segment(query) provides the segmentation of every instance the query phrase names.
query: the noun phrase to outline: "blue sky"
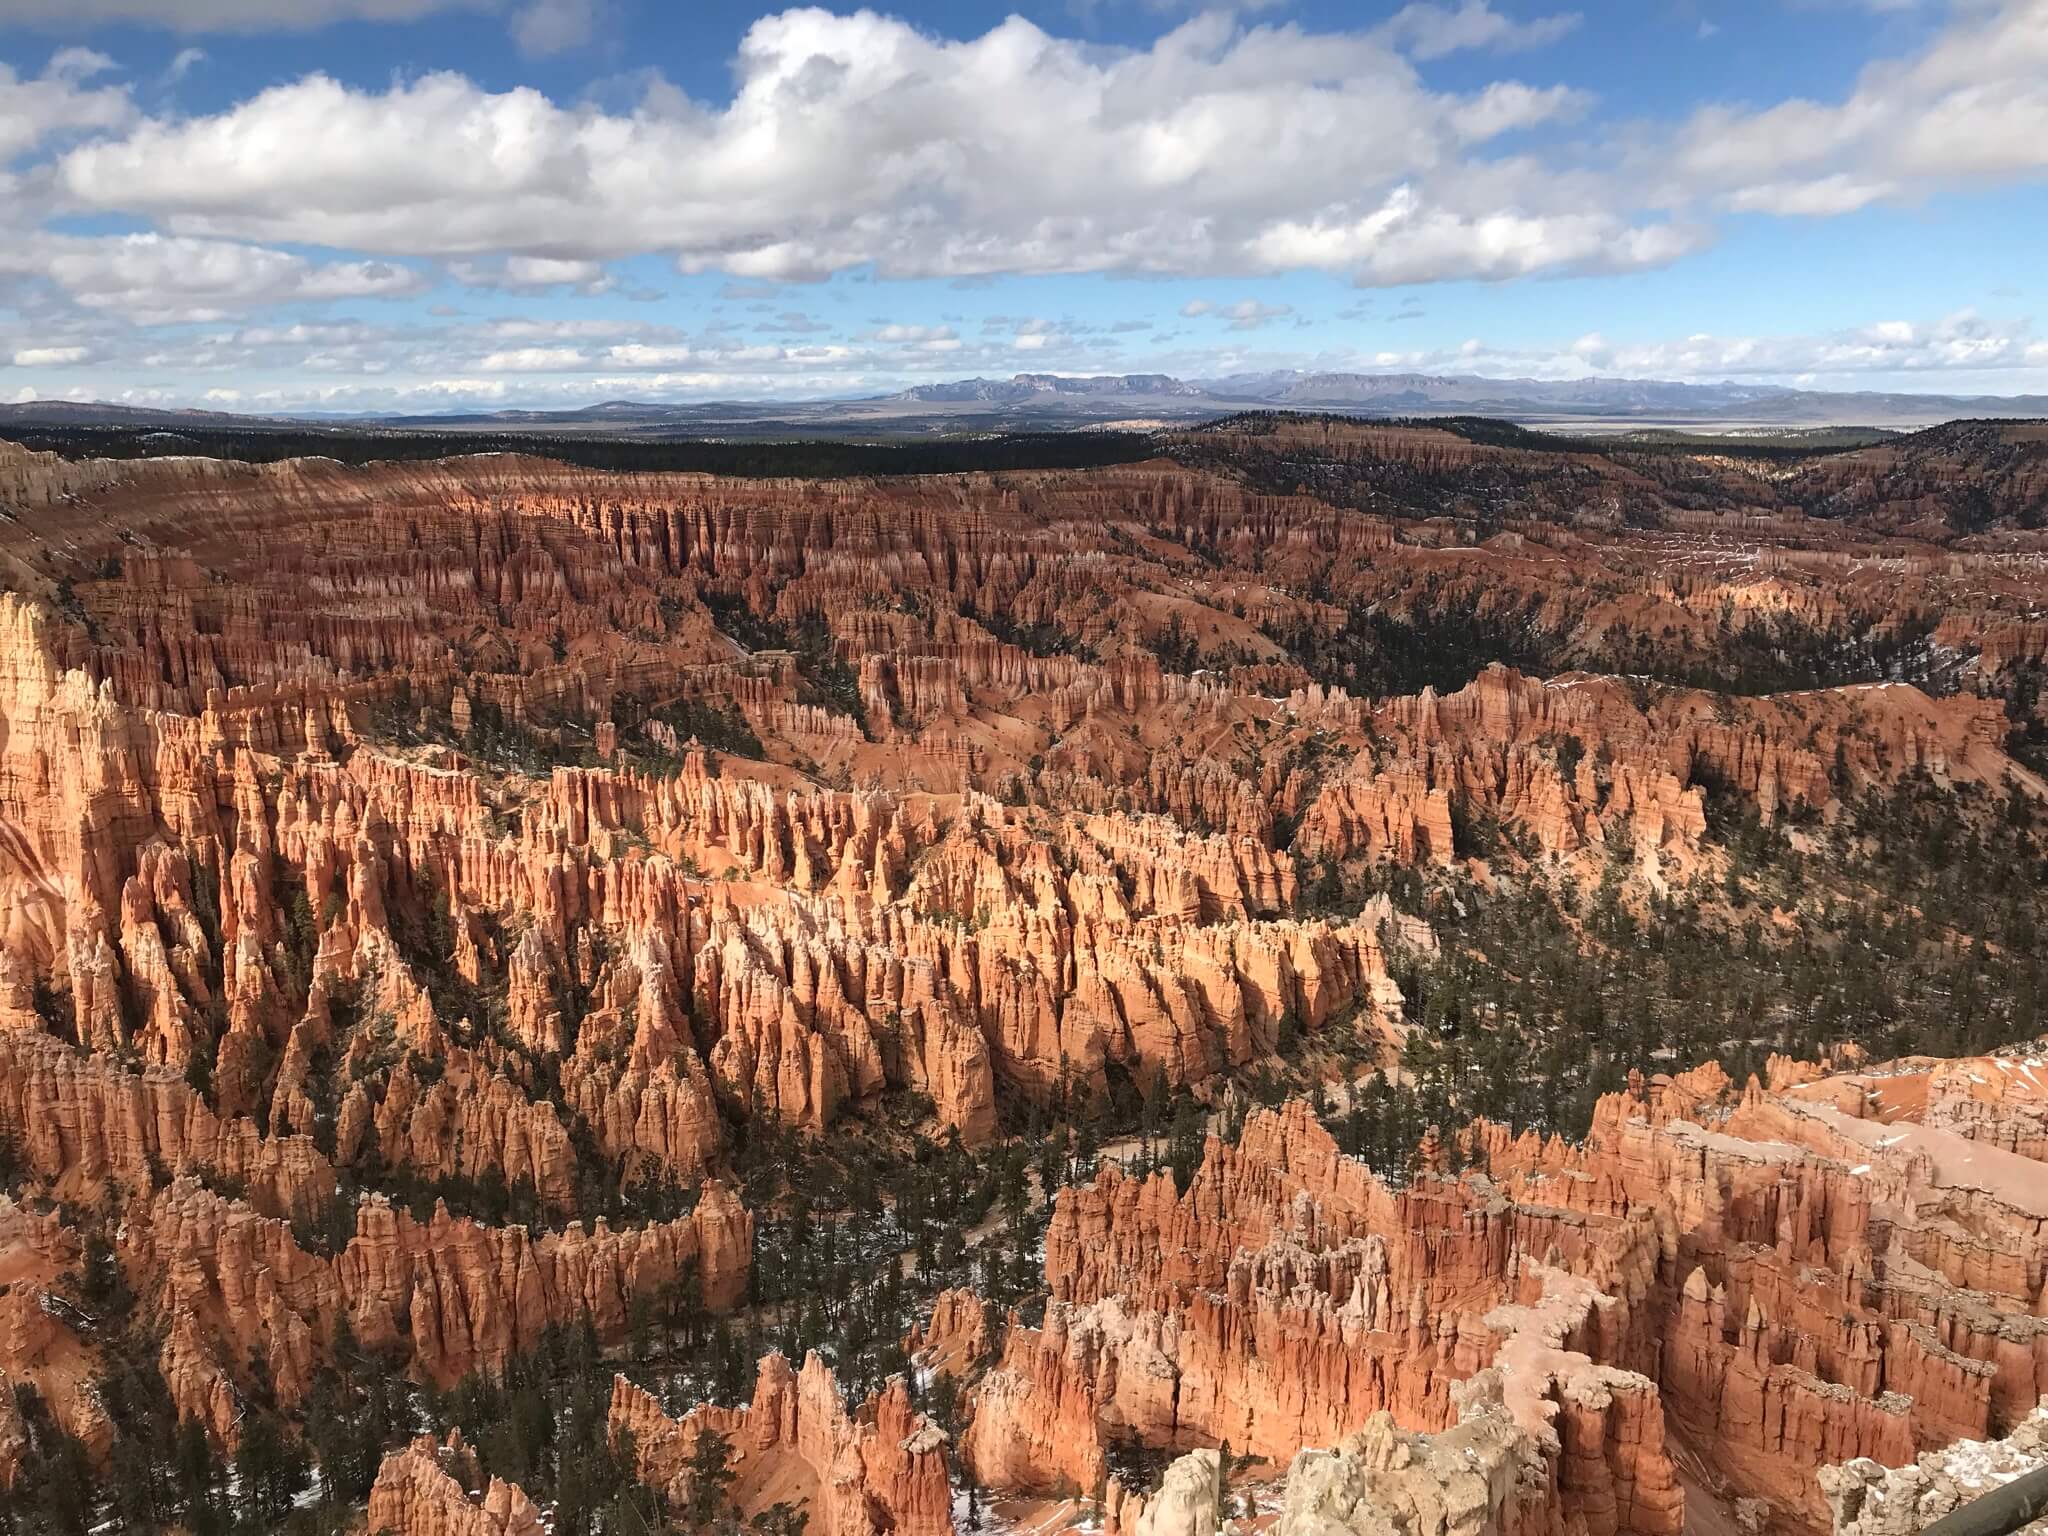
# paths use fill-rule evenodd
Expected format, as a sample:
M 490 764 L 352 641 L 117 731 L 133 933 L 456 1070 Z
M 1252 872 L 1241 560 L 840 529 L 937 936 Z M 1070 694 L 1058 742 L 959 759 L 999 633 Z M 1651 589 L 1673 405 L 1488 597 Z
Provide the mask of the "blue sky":
M 1168 371 L 1188 378 L 1273 368 L 1715 379 L 1961 394 L 2048 390 L 2048 0 L 1434 0 L 1368 5 L 1278 0 L 1226 10 L 1147 0 L 763 10 L 708 0 L 8 0 L 0 9 L 0 400 L 65 396 L 240 409 L 418 410 L 666 399 L 857 395 L 975 373 Z

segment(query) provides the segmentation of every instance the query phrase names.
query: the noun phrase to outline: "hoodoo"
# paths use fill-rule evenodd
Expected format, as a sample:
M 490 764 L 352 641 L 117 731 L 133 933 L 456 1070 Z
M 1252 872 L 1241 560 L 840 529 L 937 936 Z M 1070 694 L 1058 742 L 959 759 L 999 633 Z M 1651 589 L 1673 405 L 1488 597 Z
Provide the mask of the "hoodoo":
M 1539 451 L 1463 425 L 1313 425 L 1279 417 L 1158 436 L 1156 457 L 1106 468 L 834 479 L 602 471 L 525 453 L 394 461 L 71 458 L 0 448 L 0 1294 L 0 1514 L 26 1529 L 311 1530 L 450 1536 L 681 1530 L 855 1536 L 1101 1529 L 1118 1535 L 1905 1536 L 2038 1457 L 2048 1377 L 2048 1051 L 2040 1040 L 2048 784 L 2033 608 L 2047 599 L 2024 430 L 1937 441 L 1969 512 L 1877 455 Z

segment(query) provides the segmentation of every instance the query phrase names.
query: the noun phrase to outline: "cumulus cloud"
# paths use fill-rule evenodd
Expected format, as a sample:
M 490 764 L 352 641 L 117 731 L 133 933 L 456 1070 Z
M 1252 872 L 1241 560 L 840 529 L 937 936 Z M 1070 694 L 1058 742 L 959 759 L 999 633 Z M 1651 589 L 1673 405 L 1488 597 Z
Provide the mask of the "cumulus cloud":
M 1411 186 L 1398 186 L 1373 210 L 1361 216 L 1282 221 L 1263 233 L 1254 244 L 1260 264 L 1271 268 L 1314 267 L 1351 270 L 1360 284 L 1401 285 L 1450 278 L 1501 280 L 1551 272 L 1579 273 L 1633 270 L 1666 265 L 1704 241 L 1705 231 L 1696 226 L 1667 223 L 1634 226 L 1612 213 L 1567 211 L 1533 215 L 1504 210 L 1467 215 L 1428 204 Z
M 1796 99 L 1759 110 L 1713 107 L 1694 114 L 1661 162 L 1669 168 L 1670 195 L 1715 194 L 1737 209 L 1789 215 L 1832 217 L 1876 202 L 1954 189 L 1961 182 L 2037 177 L 2048 171 L 2048 0 L 1977 0 L 1956 7 L 1949 25 L 1915 55 L 1870 64 L 1847 95 L 1835 103 Z
M 0 246 L 0 274 L 46 279 L 83 309 L 107 312 L 144 325 L 211 320 L 264 305 L 296 301 L 398 296 L 422 290 L 425 280 L 409 267 L 381 260 L 314 262 L 291 253 L 228 241 L 150 234 L 104 237 L 65 236 L 41 233 Z
M 0 63 L 0 172 L 15 160 L 63 136 L 78 133 L 119 129 L 127 124 L 135 113 L 126 87 L 86 83 L 110 69 L 112 61 L 91 50 L 73 48 L 59 51 L 37 78 L 23 78 L 5 63 Z
M 1143 49 L 1107 49 L 1053 36 L 1015 16 L 974 40 L 948 41 L 876 14 L 796 10 L 760 18 L 740 43 L 735 99 L 721 110 L 657 89 L 630 113 L 559 104 L 531 89 L 491 92 L 456 74 L 432 74 L 368 93 L 319 75 L 278 86 L 214 116 L 146 121 L 126 136 L 77 148 L 59 162 L 58 183 L 79 205 L 152 217 L 177 233 L 476 260 L 501 252 L 558 262 L 598 262 L 655 250 L 690 271 L 719 267 L 738 279 L 807 279 L 870 262 L 884 276 L 969 276 L 991 272 L 1240 271 L 1299 253 L 1276 235 L 1314 222 L 1354 228 L 1395 188 L 1435 218 L 1433 250 L 1475 235 L 1497 189 L 1472 156 L 1504 132 L 1573 115 L 1585 104 L 1575 92 L 1499 84 L 1475 95 L 1431 90 L 1386 39 L 1366 32 L 1311 33 L 1293 24 L 1245 27 L 1217 13 L 1194 18 Z M 1527 168 L 1515 180 L 1518 218 L 1563 218 L 1587 192 Z M 1604 223 L 1622 255 L 1667 249 L 1622 213 Z M 1354 262 L 1366 244 L 1354 234 L 1339 259 Z M 1454 272 L 1480 260 L 1451 251 Z
M 1416 0 L 1379 26 L 1330 31 L 1202 13 L 1138 49 L 1064 39 L 1018 17 L 964 40 L 935 36 L 873 12 L 788 11 L 756 20 L 739 45 L 730 100 L 698 103 L 658 78 L 575 102 L 436 72 L 370 90 L 316 75 L 279 84 L 214 113 L 146 115 L 105 54 L 66 47 L 41 68 L 0 66 L 0 289 L 23 329 L 0 337 L 0 360 L 36 355 L 41 369 L 212 371 L 254 405 L 266 395 L 239 372 L 294 372 L 337 402 L 338 374 L 391 375 L 383 400 L 414 387 L 461 399 L 572 397 L 577 391 L 830 392 L 980 371 L 1100 371 L 1129 328 L 1013 316 L 832 325 L 815 317 L 855 290 L 791 287 L 852 267 L 973 287 L 998 274 L 1125 273 L 1195 277 L 1211 292 L 1127 365 L 1190 373 L 1290 364 L 1279 346 L 1310 319 L 1241 295 L 1266 274 L 1317 268 L 1367 286 L 1605 274 L 1667 265 L 1710 241 L 1726 213 L 1821 219 L 1965 184 L 2036 178 L 2048 169 L 2048 0 L 1967 0 L 1930 13 L 1931 42 L 1867 69 L 1836 98 L 1714 108 L 1620 138 L 1579 90 L 1507 80 L 1442 89 L 1427 64 L 1461 50 L 1505 55 L 1553 41 L 1578 21 L 1532 0 Z M 1644 343 L 1596 333 L 1530 353 L 1467 345 L 1346 358 L 1341 365 L 1712 377 L 1997 376 L 2048 366 L 2048 350 L 2024 328 L 1962 314 L 1803 338 L 1697 335 Z M 694 333 L 600 317 L 466 320 L 450 310 L 394 329 L 264 309 L 418 293 L 438 279 L 549 303 L 621 291 L 626 260 L 649 255 L 728 278 L 718 297 L 759 307 Z M 286 8 L 233 0 L 14 0 L 8 15 L 81 23 L 143 16 L 190 34 L 276 25 Z M 579 45 L 606 0 L 477 0 L 535 51 Z M 412 19 L 456 0 L 307 0 L 288 23 Z M 81 236 L 77 215 L 135 221 L 147 233 Z M 216 326 L 214 335 L 145 339 L 148 326 Z

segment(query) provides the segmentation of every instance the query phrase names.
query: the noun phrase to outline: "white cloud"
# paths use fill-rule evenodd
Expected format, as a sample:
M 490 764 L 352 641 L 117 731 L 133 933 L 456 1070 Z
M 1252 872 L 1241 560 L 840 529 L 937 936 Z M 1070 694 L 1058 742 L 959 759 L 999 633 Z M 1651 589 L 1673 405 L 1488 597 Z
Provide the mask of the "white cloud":
M 1485 0 L 1462 0 L 1456 7 L 1432 3 L 1413 3 L 1406 5 L 1383 26 L 1383 33 L 1395 45 L 1427 61 L 1461 50 L 1484 49 L 1499 52 L 1517 51 L 1550 45 L 1577 28 L 1583 19 L 1577 12 L 1556 14 L 1519 22 L 1496 10 Z
M 1245 299 L 1229 305 L 1200 299 L 1185 304 L 1179 312 L 1186 318 L 1212 317 L 1227 321 L 1231 330 L 1251 330 L 1260 328 L 1274 320 L 1292 314 L 1294 309 L 1288 305 L 1269 305 L 1254 299 Z
M 983 323 L 984 334 L 991 337 L 1003 332 L 1008 332 L 1007 345 L 1011 352 L 1031 352 L 1034 367 L 1043 368 L 1043 355 L 1074 349 L 1078 340 L 1073 327 L 1067 322 L 1039 316 L 1014 317 L 1006 316 L 988 316 Z M 959 343 L 949 343 L 942 350 L 958 350 Z
M 12 353 L 12 365 L 18 367 L 43 367 L 75 364 L 86 360 L 91 354 L 91 350 L 83 346 L 22 348 Z
M 1715 107 L 1694 114 L 1672 148 L 1655 151 L 1658 163 L 1670 166 L 1672 195 L 1719 194 L 1735 209 L 1824 217 L 1853 211 L 1873 202 L 1952 190 L 1963 180 L 2003 180 L 2048 174 L 2048 0 L 1975 0 L 1955 7 L 1949 25 L 1916 54 L 1867 66 L 1848 95 L 1834 103 L 1794 99 L 1758 111 Z
M 891 344 L 929 344 L 956 340 L 954 328 L 949 325 L 932 326 L 916 324 L 891 323 L 880 326 L 864 334 L 862 339 Z
M 39 234 L 0 245 L 0 273 L 46 278 L 83 309 L 108 312 L 142 324 L 213 320 L 263 305 L 297 301 L 395 296 L 421 290 L 424 280 L 408 267 L 376 259 L 315 263 L 294 254 L 227 241 L 150 234 L 98 237 Z
M 1584 94 L 1566 87 L 1535 89 L 1516 82 L 1497 82 L 1459 104 L 1448 121 L 1460 139 L 1477 144 L 1520 129 L 1547 122 L 1569 121 L 1579 116 L 1588 103 Z
M 206 61 L 208 56 L 204 50 L 195 46 L 189 46 L 180 50 L 165 69 L 163 78 L 167 84 L 174 84 L 183 80 L 191 71 Z
M 586 365 L 587 357 L 581 350 L 570 347 L 530 347 L 491 352 L 477 364 L 485 372 L 558 372 L 576 370 Z
M 567 286 L 589 294 L 608 290 L 612 283 L 601 261 L 534 256 L 514 255 L 490 260 L 457 260 L 449 263 L 450 274 L 467 287 L 516 291 L 536 291 Z
M 68 83 L 80 82 L 114 70 L 116 66 L 111 56 L 87 47 L 68 47 L 59 50 L 51 59 L 45 73 L 48 78 Z
M 82 49 L 64 49 L 54 56 L 39 78 L 23 79 L 4 63 L 0 63 L 0 171 L 25 154 L 65 134 L 124 128 L 134 114 L 127 88 L 114 86 L 87 87 L 85 82 L 112 66 L 106 56 Z
M 653 345 L 641 343 L 626 343 L 607 348 L 606 358 L 615 366 L 673 368 L 698 360 L 699 355 L 696 350 L 686 345 Z
M 1229 310 L 1230 328 L 1234 330 L 1247 330 L 1260 328 L 1275 319 L 1292 314 L 1292 307 L 1286 305 L 1270 306 L 1247 300 Z
M 523 317 L 510 317 L 487 322 L 480 328 L 484 334 L 497 340 L 516 341 L 551 340 L 556 341 L 613 337 L 636 328 L 624 322 L 600 318 L 566 318 L 539 320 Z
M 1345 242 L 1288 242 L 1286 230 L 1357 225 L 1398 186 L 1438 218 L 1430 247 L 1456 275 L 1498 260 L 1458 245 L 1461 234 L 1484 243 L 1502 181 L 1474 152 L 1503 132 L 1576 115 L 1585 103 L 1574 91 L 1499 84 L 1474 95 L 1431 90 L 1385 39 L 1363 32 L 1314 34 L 1294 25 L 1243 27 L 1217 13 L 1196 17 L 1142 49 L 1110 49 L 1052 36 L 1015 16 L 978 38 L 949 42 L 877 14 L 792 10 L 756 20 L 739 46 L 736 96 L 726 108 L 705 108 L 659 88 L 628 114 L 556 103 L 531 88 L 492 93 L 455 74 L 432 74 L 368 93 L 318 75 L 268 90 L 218 115 L 148 121 L 123 138 L 80 147 L 60 160 L 57 184 L 82 206 L 152 217 L 179 234 L 320 245 L 487 264 L 496 258 L 590 264 L 654 251 L 742 278 L 804 279 L 869 262 L 884 276 L 961 276 L 1010 271 L 1230 272 L 1264 268 L 1323 250 L 1346 262 Z M 1537 223 L 1575 215 L 1590 195 L 1610 209 L 1617 191 L 1523 165 L 1514 178 L 1515 217 Z M 1667 248 L 1623 213 L 1604 213 L 1617 267 Z
M 1288 366 L 1340 371 L 1415 371 L 1558 379 L 1599 376 L 1960 394 L 2048 389 L 2048 344 L 2027 323 L 1960 312 L 1931 320 L 1875 319 L 1861 327 L 1804 335 L 1748 335 L 1700 330 L 1667 338 L 1590 333 L 1548 345 L 1501 347 L 1478 337 L 1438 346 L 1363 352 L 1289 350 L 1301 333 L 1284 322 L 1244 335 L 1225 329 L 1240 301 L 1211 303 L 1217 346 L 1160 338 L 1162 350 L 1114 363 L 1090 351 L 1093 338 L 1050 320 L 1009 317 L 983 341 L 942 338 L 957 350 L 933 353 L 917 342 L 776 345 L 725 339 L 629 335 L 602 345 L 493 346 L 494 322 L 426 332 L 337 321 L 221 329 L 144 357 L 135 331 L 106 322 L 98 333 L 0 336 L 0 366 L 16 351 L 78 347 L 91 351 L 78 365 L 51 363 L 42 395 L 66 392 L 143 404 L 192 404 L 214 387 L 240 392 L 240 409 L 436 409 L 450 406 L 575 405 L 606 398 L 784 398 L 870 395 L 911 382 L 1019 372 L 1161 371 L 1187 378 Z
M 2003 384 L 2048 391 L 2048 378 L 2028 379 L 2025 374 L 2048 365 L 2048 345 L 2036 339 L 2028 321 L 1993 321 L 1966 309 L 1928 321 L 1884 320 L 1838 331 L 1783 335 L 1725 335 L 1702 331 L 1667 340 L 1615 342 L 1593 332 L 1552 351 L 1492 348 L 1480 343 L 1448 351 L 1387 354 L 1374 365 L 1407 368 L 1452 368 L 1489 375 L 1567 378 L 1589 375 L 1691 381 L 1745 380 L 1783 385 L 1821 381 L 1834 388 L 1872 388 L 1869 376 L 1885 376 L 1921 393 L 1968 392 L 1986 387 L 1975 375 L 1996 375 Z
M 1854 212 L 1870 204 L 1896 195 L 1900 189 L 1897 183 L 1838 173 L 1803 181 L 1770 181 L 1740 188 L 1728 194 L 1728 205 L 1737 211 L 1808 217 L 1828 217 Z
M 1188 275 L 1221 296 L 1191 301 L 1171 324 L 1114 364 L 1190 374 L 1331 360 L 1281 350 L 1311 320 L 1241 294 L 1266 274 L 1312 267 L 1373 285 L 1596 274 L 1661 266 L 1708 242 L 1722 213 L 1826 218 L 1940 189 L 2048 174 L 2048 0 L 1956 0 L 1915 30 L 1941 30 L 1912 56 L 1871 66 L 1837 99 L 1705 111 L 1621 142 L 1601 123 L 1504 147 L 1509 134 L 1586 120 L 1595 103 L 1576 89 L 1511 81 L 1440 90 L 1414 61 L 1542 45 L 1576 20 L 1521 2 L 1411 4 L 1379 28 L 1321 33 L 1203 13 L 1135 50 L 1057 37 L 1018 17 L 965 41 L 937 37 L 873 12 L 788 11 L 756 20 L 739 46 L 731 101 L 701 104 L 648 75 L 636 106 L 604 93 L 574 103 L 439 72 L 367 90 L 316 75 L 276 86 L 215 114 L 142 116 L 105 54 L 67 47 L 30 79 L 0 65 L 0 301 L 22 317 L 0 350 L 191 398 L 180 378 L 239 389 L 254 409 L 291 390 L 332 401 L 582 399 L 585 392 L 834 393 L 983 371 L 1104 372 L 1114 327 L 1012 315 L 923 324 L 875 319 L 862 334 L 831 306 L 861 289 L 790 287 L 852 265 L 973 285 L 998 272 Z M 2048 345 L 2022 327 L 1962 314 L 1805 338 L 1699 334 L 1645 343 L 1598 332 L 1531 352 L 1470 343 L 1344 360 L 1337 365 L 1751 378 L 1998 377 L 2048 366 Z M 633 283 L 615 263 L 647 255 L 732 276 L 720 297 L 756 307 L 692 331 L 587 315 L 474 321 L 452 310 L 411 326 L 262 314 L 278 306 L 420 292 L 436 276 L 551 304 Z M 78 0 L 61 8 L 80 25 L 140 11 L 188 33 L 269 25 L 276 12 L 251 0 Z M 442 0 L 311 0 L 292 22 L 424 15 Z M 581 34 L 584 0 L 478 0 L 515 24 L 559 8 L 563 47 Z M 58 216 L 133 217 L 153 232 L 118 236 L 59 233 Z M 232 320 L 209 335 L 147 338 L 137 327 Z
M 1564 212 L 1534 216 L 1506 210 L 1467 216 L 1446 208 L 1429 206 L 1412 187 L 1396 187 L 1378 207 L 1358 219 L 1279 223 L 1261 236 L 1254 247 L 1261 264 L 1270 268 L 1317 267 L 1352 270 L 1361 284 L 1400 285 L 1446 278 L 1502 280 L 1550 271 L 1575 273 L 1639 269 L 1667 264 L 1704 241 L 1702 230 L 1667 224 L 1632 226 L 1610 213 Z
M 517 46 L 528 56 L 547 56 L 583 46 L 590 42 L 597 28 L 601 6 L 600 0 L 530 0 L 512 17 L 512 33 Z
M 233 340 L 238 345 L 254 347 L 289 345 L 356 343 L 384 339 L 390 334 L 357 323 L 297 323 L 284 327 L 262 326 L 245 327 L 234 333 Z

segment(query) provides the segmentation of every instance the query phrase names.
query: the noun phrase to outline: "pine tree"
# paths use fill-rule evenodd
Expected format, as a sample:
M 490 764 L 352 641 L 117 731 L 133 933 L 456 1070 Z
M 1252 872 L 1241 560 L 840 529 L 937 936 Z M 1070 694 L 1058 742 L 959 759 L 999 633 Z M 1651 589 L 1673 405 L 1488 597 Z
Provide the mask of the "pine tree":
M 218 1464 L 204 1426 L 196 1419 L 187 1418 L 180 1423 L 173 1451 L 173 1475 L 188 1526 L 195 1536 L 216 1536 L 226 1528 L 227 1520 L 217 1505 L 216 1492 L 220 1479 Z
M 730 1488 L 735 1476 L 730 1464 L 730 1441 L 726 1436 L 706 1426 L 699 1429 L 687 1465 L 687 1497 L 684 1514 L 692 1528 L 699 1531 L 711 1530 L 728 1511 Z
M 1173 1174 L 1177 1190 L 1184 1195 L 1191 1183 L 1203 1153 L 1204 1127 L 1202 1111 L 1194 1098 L 1183 1090 L 1176 1101 L 1170 1130 L 1167 1162 Z
M 295 1496 L 307 1485 L 308 1469 L 303 1450 L 285 1438 L 277 1421 L 269 1413 L 253 1410 L 244 1415 L 235 1460 L 246 1511 L 245 1523 L 254 1522 L 254 1529 L 267 1530 L 290 1509 Z

